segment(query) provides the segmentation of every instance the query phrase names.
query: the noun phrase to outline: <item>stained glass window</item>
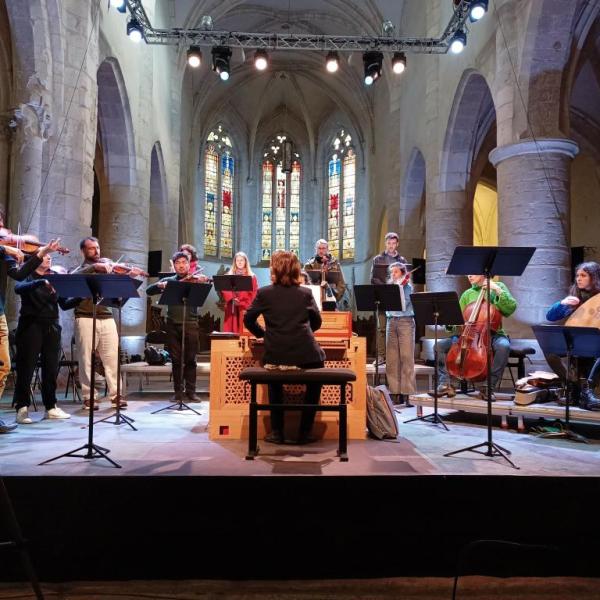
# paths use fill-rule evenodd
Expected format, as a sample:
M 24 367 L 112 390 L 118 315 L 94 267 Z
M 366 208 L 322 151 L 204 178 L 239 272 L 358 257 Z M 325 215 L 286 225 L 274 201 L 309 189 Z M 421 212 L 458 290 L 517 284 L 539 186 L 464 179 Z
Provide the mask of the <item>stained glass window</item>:
M 205 197 L 204 216 L 204 252 L 205 256 L 228 258 L 233 257 L 234 201 L 234 172 L 235 161 L 232 151 L 232 141 L 220 124 L 216 129 L 210 132 L 207 138 L 204 160 Z
M 331 147 L 331 152 L 328 163 L 327 231 L 330 252 L 339 259 L 349 259 L 355 257 L 355 201 L 356 179 L 356 155 L 352 143 L 351 135 L 342 130 L 334 138 Z
M 269 260 L 274 250 L 291 250 L 298 255 L 300 248 L 300 216 L 301 194 L 301 178 L 302 172 L 300 158 L 292 143 L 285 134 L 280 134 L 268 143 L 263 155 L 262 170 L 262 217 L 261 240 L 261 255 L 263 260 Z

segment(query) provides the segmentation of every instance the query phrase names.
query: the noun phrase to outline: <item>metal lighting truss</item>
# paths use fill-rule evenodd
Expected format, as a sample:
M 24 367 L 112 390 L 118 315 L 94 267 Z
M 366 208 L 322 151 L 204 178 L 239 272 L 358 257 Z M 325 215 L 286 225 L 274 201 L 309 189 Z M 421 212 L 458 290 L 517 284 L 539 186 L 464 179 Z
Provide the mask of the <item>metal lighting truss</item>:
M 137 20 L 143 31 L 143 38 L 147 44 L 174 45 L 181 43 L 199 46 L 225 46 L 252 49 L 311 51 L 363 51 L 374 50 L 386 53 L 405 51 L 405 52 L 429 54 L 444 54 L 448 52 L 450 43 L 457 31 L 463 29 L 468 17 L 471 0 L 462 0 L 454 8 L 453 15 L 439 38 L 386 37 L 363 35 L 356 36 L 279 33 L 257 33 L 175 28 L 167 29 L 154 28 L 150 22 L 141 0 L 126 0 L 127 5 L 133 19 Z

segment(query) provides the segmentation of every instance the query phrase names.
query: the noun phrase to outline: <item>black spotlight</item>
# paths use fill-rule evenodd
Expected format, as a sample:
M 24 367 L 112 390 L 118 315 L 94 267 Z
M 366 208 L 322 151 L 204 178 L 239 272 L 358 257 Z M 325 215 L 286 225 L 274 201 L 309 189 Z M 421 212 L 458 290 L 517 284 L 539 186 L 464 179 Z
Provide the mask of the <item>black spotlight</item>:
M 228 80 L 230 76 L 230 61 L 232 53 L 229 47 L 222 46 L 212 47 L 212 68 L 220 77 L 224 81 Z
M 375 80 L 381 76 L 382 69 L 383 55 L 380 51 L 368 51 L 363 54 L 364 72 L 364 83 L 369 86 L 373 84 Z

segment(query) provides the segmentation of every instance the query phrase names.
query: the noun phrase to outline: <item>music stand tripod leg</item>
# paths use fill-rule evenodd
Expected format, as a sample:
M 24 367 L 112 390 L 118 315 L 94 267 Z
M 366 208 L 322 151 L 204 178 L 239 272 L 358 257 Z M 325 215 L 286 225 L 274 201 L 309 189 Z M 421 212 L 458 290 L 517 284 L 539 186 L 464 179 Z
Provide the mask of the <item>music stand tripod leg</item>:
M 94 353 L 96 338 L 96 312 L 97 304 L 103 299 L 94 295 L 92 298 L 92 339 L 91 362 L 90 387 L 90 400 L 88 426 L 88 440 L 87 444 L 68 452 L 39 463 L 39 466 L 47 464 L 64 457 L 77 457 L 87 459 L 100 458 L 104 458 L 116 468 L 121 468 L 120 465 L 107 456 L 109 450 L 94 444 L 93 437 L 94 421 L 93 417 L 95 394 L 95 380 Z M 77 454 L 81 450 L 86 450 L 86 454 Z
M 121 395 L 121 361 L 122 313 L 121 311 L 123 303 L 122 298 L 119 298 L 117 307 L 118 311 L 118 327 L 117 331 L 118 335 L 118 343 L 117 350 L 118 354 L 117 363 L 117 382 L 116 405 L 115 413 L 97 421 L 94 423 L 102 423 L 104 422 L 116 425 L 127 424 L 132 430 L 137 431 L 137 428 L 132 424 L 136 420 L 126 415 L 122 415 L 120 403 Z M 110 420 L 114 417 L 114 421 Z

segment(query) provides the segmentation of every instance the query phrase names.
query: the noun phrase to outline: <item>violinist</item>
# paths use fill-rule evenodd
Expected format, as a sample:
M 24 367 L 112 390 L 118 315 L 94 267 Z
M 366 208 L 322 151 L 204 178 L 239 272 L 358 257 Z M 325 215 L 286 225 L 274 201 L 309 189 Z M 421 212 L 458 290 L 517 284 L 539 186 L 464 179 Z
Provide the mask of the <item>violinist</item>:
M 600 359 L 578 359 L 578 371 L 589 369 L 587 376 L 580 383 L 578 373 L 570 373 L 568 378 L 563 358 L 554 354 L 546 354 L 545 359 L 554 372 L 564 380 L 568 379 L 572 388 L 571 398 L 582 408 L 596 411 L 600 410 L 600 399 L 594 393 L 594 389 L 600 382 Z M 591 261 L 579 264 L 576 268 L 575 281 L 569 291 L 569 295 L 552 305 L 547 312 L 546 319 L 553 322 L 567 318 L 582 304 L 600 292 L 600 264 Z M 589 362 L 593 362 L 590 370 Z
M 48 253 L 43 258 L 41 264 L 24 280 L 15 284 L 15 291 L 21 298 L 20 311 L 16 333 L 17 371 L 13 403 L 17 410 L 16 422 L 20 424 L 31 424 L 32 420 L 27 412 L 31 401 L 31 382 L 39 355 L 41 366 L 41 387 L 42 399 L 46 410 L 45 419 L 68 419 L 71 415 L 57 406 L 56 391 L 56 380 L 58 375 L 61 346 L 61 329 L 58 306 L 65 311 L 74 308 L 82 299 L 60 299 L 46 277 L 51 272 L 52 258 Z
M 41 247 L 26 263 L 19 267 L 18 262 L 23 261 L 23 255 L 18 249 L 6 246 L 0 245 L 0 259 L 7 264 L 7 272 L 9 277 L 18 281 L 22 281 L 41 264 L 44 256 L 58 249 L 59 245 L 58 240 L 52 240 L 51 242 Z M 0 294 L 0 398 L 4 391 L 6 380 L 11 368 L 11 364 L 9 350 L 9 334 L 8 327 L 4 310 L 4 294 Z M 0 419 L 0 434 L 9 432 L 16 428 L 16 424 L 7 424 Z M 4 215 L 0 209 L 0 227 L 4 222 Z
M 498 385 L 508 361 L 510 349 L 510 343 L 507 335 L 501 325 L 496 331 L 492 331 L 492 343 L 493 357 L 491 367 L 491 381 L 492 391 Z M 438 359 L 439 381 L 438 394 L 452 397 L 457 393 L 450 380 L 446 365 L 446 356 L 452 345 L 458 341 L 458 334 L 438 341 Z M 504 283 L 491 280 L 490 284 L 491 302 L 504 318 L 513 314 L 517 307 L 516 301 Z M 468 279 L 471 285 L 461 296 L 459 301 L 461 309 L 464 313 L 466 307 L 476 302 L 482 290 L 486 290 L 486 279 L 484 275 L 467 275 Z M 486 398 L 485 389 L 479 393 L 482 398 Z
M 195 273 L 197 269 L 198 265 L 198 254 L 196 249 L 193 245 L 189 244 L 182 244 L 179 249 L 180 252 L 184 252 L 188 254 L 190 261 L 190 273 Z
M 340 278 L 337 284 L 328 284 L 324 278 L 321 285 L 330 291 L 339 305 L 344 295 L 346 289 L 346 285 L 341 267 L 338 261 L 329 253 L 328 242 L 323 239 L 319 239 L 315 245 L 315 255 L 309 261 L 305 263 L 304 268 L 308 270 L 312 270 L 338 272 Z
M 227 272 L 228 275 L 240 275 L 252 277 L 252 290 L 235 292 L 229 291 L 223 291 L 222 294 L 226 303 L 223 330 L 227 332 L 239 333 L 241 320 L 242 316 L 242 312 L 248 309 L 255 297 L 258 289 L 258 285 L 256 277 L 252 271 L 246 254 L 240 251 L 235 254 L 231 267 Z
M 374 257 L 372 261 L 370 282 L 373 284 L 386 284 L 385 275 L 382 276 L 378 267 L 389 267 L 389 265 L 402 259 L 398 252 L 399 237 L 397 233 L 393 232 L 388 232 L 385 236 L 385 247 L 384 251 Z M 382 312 L 379 316 L 379 321 L 377 324 L 378 347 L 379 355 L 376 360 L 380 364 L 385 364 L 386 328 L 386 316 Z
M 196 356 L 199 342 L 198 307 L 193 306 L 187 307 L 170 304 L 167 308 L 166 330 L 168 338 L 167 345 L 171 357 L 174 392 L 173 401 L 179 402 L 184 391 L 188 401 L 195 402 L 202 401 L 196 394 Z M 160 294 L 164 291 L 169 281 L 194 281 L 202 283 L 208 281 L 207 277 L 201 274 L 190 273 L 190 258 L 187 252 L 178 251 L 174 253 L 171 259 L 175 270 L 175 275 L 164 278 L 148 287 L 145 292 L 149 296 Z M 182 331 L 184 319 L 184 307 L 185 309 L 185 356 L 182 357 Z M 184 381 L 181 381 L 181 360 L 184 361 L 183 375 Z
M 118 402 L 121 408 L 127 408 L 127 403 L 124 397 L 117 397 L 118 348 L 119 342 L 117 328 L 111 307 L 99 305 L 96 308 L 96 330 L 95 349 L 92 348 L 93 318 L 93 302 L 91 298 L 85 298 L 75 309 L 75 337 L 78 350 L 79 373 L 85 410 L 90 410 L 91 359 L 92 349 L 98 354 L 104 367 L 105 375 L 112 406 L 116 408 Z M 100 247 L 97 237 L 86 237 L 80 241 L 80 249 L 83 259 L 82 264 L 72 272 L 85 274 L 94 273 L 111 273 L 117 271 L 117 264 L 101 256 Z M 140 268 L 127 266 L 124 270 L 132 277 L 144 274 Z M 94 410 L 99 409 L 99 398 L 94 401 Z
M 408 404 L 409 395 L 416 393 L 416 384 L 414 367 L 415 329 L 414 313 L 410 296 L 413 290 L 407 270 L 408 265 L 405 258 L 400 256 L 399 261 L 391 263 L 388 268 L 389 278 L 387 283 L 399 285 L 402 307 L 402 311 L 386 311 L 387 326 L 386 331 L 386 352 L 387 358 L 386 375 L 391 397 L 394 404 Z

